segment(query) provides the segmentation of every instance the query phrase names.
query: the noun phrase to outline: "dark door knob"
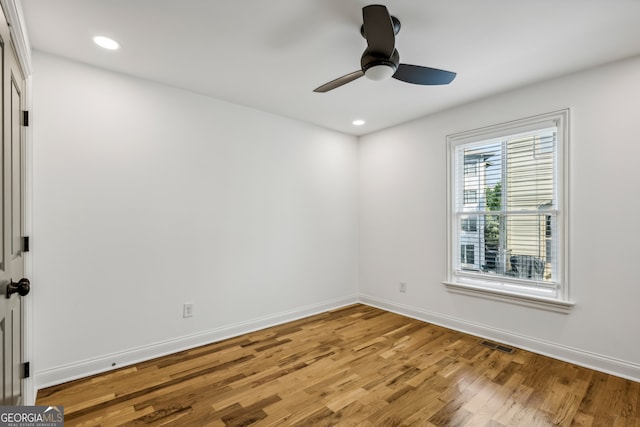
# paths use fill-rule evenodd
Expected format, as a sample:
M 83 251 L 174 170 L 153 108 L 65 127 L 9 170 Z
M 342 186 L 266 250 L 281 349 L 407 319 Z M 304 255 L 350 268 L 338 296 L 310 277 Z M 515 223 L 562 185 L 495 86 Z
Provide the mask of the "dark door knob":
M 11 281 L 6 288 L 6 298 L 10 298 L 12 294 L 17 293 L 21 296 L 26 296 L 30 291 L 30 282 L 27 278 L 23 278 L 16 282 Z

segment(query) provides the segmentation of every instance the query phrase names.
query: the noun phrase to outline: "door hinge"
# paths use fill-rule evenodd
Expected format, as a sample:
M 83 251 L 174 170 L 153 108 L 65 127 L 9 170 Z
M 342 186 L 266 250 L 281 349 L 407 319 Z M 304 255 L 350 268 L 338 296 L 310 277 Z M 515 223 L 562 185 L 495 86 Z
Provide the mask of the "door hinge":
M 22 113 L 23 117 L 22 118 L 22 125 L 26 127 L 30 126 L 29 125 L 29 111 L 25 110 L 23 110 Z
M 22 364 L 23 371 L 22 374 L 22 378 L 25 379 L 30 377 L 30 362 L 26 362 Z
M 22 252 L 29 252 L 30 250 L 30 240 L 29 236 L 23 236 L 22 239 Z

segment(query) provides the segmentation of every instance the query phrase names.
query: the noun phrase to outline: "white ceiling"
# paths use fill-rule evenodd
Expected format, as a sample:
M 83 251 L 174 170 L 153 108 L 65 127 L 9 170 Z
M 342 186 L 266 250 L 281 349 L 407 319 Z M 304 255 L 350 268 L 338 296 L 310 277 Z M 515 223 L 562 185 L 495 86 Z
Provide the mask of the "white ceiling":
M 403 62 L 455 71 L 459 76 L 448 86 L 418 86 L 394 80 L 375 82 L 363 78 L 328 93 L 312 93 L 315 87 L 360 68 L 359 61 L 366 44 L 359 31 L 362 20 L 362 7 L 376 2 L 356 0 L 21 0 L 22 6 L 32 48 L 112 70 L 160 82 L 235 103 L 316 124 L 320 126 L 355 135 L 365 134 L 498 92 L 597 65 L 640 54 L 640 0 L 387 0 L 382 3 L 401 21 L 402 28 L 395 41 Z M 114 52 L 105 51 L 92 44 L 94 35 L 108 35 L 121 43 L 121 49 Z M 354 127 L 351 123 L 356 117 L 368 121 L 364 126 Z

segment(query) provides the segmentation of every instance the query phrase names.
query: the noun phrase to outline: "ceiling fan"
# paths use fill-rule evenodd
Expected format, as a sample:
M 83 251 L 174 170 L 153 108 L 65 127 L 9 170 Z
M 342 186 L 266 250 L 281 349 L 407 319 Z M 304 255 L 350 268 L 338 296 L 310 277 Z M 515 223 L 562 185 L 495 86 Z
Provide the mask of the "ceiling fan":
M 372 80 L 379 81 L 392 77 L 398 80 L 419 85 L 443 85 L 448 84 L 456 77 L 456 73 L 438 69 L 415 65 L 403 64 L 399 63 L 399 54 L 395 46 L 395 37 L 401 28 L 400 21 L 395 17 L 391 16 L 384 5 L 370 5 L 363 8 L 363 24 L 360 30 L 361 34 L 367 41 L 367 46 L 361 58 L 361 69 L 345 75 L 320 86 L 313 91 L 322 93 L 327 92 L 364 76 Z

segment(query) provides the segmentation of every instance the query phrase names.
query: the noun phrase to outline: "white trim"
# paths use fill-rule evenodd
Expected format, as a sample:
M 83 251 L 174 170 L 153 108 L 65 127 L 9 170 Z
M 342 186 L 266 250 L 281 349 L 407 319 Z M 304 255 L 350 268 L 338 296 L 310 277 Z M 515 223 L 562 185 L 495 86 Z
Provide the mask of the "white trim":
M 443 282 L 449 291 L 465 295 L 484 298 L 498 301 L 512 303 L 528 307 L 536 308 L 566 314 L 574 307 L 575 302 L 569 301 L 563 301 L 552 298 L 547 298 L 540 296 L 529 295 L 497 289 L 492 289 L 485 287 L 480 287 L 462 283 L 448 282 Z
M 84 360 L 40 371 L 34 373 L 36 388 L 40 389 L 111 370 L 182 351 L 256 331 L 353 304 L 358 302 L 357 295 L 345 297 L 250 320 L 198 333 L 127 350 L 91 359 Z
M 453 141 L 455 145 L 477 142 L 480 140 L 491 140 L 514 134 L 524 134 L 542 129 L 554 127 L 558 126 L 556 119 L 559 114 L 564 114 L 565 110 L 552 112 L 538 115 L 520 119 L 513 120 L 495 125 L 491 125 L 476 129 L 460 132 L 447 136 L 447 140 Z
M 557 219 L 559 230 L 558 230 L 562 237 L 558 250 L 562 255 L 562 261 L 560 266 L 560 277 L 564 285 L 562 288 L 562 299 L 569 301 L 571 297 L 570 286 L 569 268 L 570 256 L 568 247 L 569 247 L 570 236 L 569 231 L 570 226 L 569 215 L 570 211 L 569 200 L 570 164 L 569 159 L 571 127 L 571 110 L 568 108 L 561 111 L 557 122 L 558 129 L 562 129 L 562 133 L 558 135 L 558 141 L 560 145 L 558 148 L 558 165 L 564 170 L 559 178 L 560 181 L 557 187 L 560 212 L 558 214 Z
M 32 76 L 32 69 L 30 49 L 30 45 L 23 16 L 21 4 L 21 0 L 0 0 L 0 4 L 5 12 L 7 21 L 10 26 L 10 31 L 15 47 L 17 51 L 18 59 L 22 67 L 26 77 Z
M 25 233 L 33 242 L 33 149 L 33 126 L 28 126 L 25 130 L 25 220 L 24 229 Z M 25 361 L 29 361 L 32 371 L 34 364 L 34 324 L 33 295 L 24 299 L 23 310 L 24 308 L 23 333 L 23 356 Z M 23 398 L 26 405 L 35 405 L 36 393 L 35 384 L 33 374 L 30 377 L 23 380 Z M 24 269 L 25 277 L 29 278 L 33 278 L 33 243 L 32 241 L 30 251 L 24 254 Z M 25 81 L 26 103 L 26 108 L 31 114 L 32 108 L 32 77 L 28 76 Z
M 571 363 L 591 369 L 628 379 L 633 381 L 640 382 L 640 364 L 618 359 L 576 348 L 484 325 L 470 322 L 465 320 L 382 299 L 364 295 L 360 295 L 359 301 L 364 304 L 451 329 L 483 338 L 488 339 Z

